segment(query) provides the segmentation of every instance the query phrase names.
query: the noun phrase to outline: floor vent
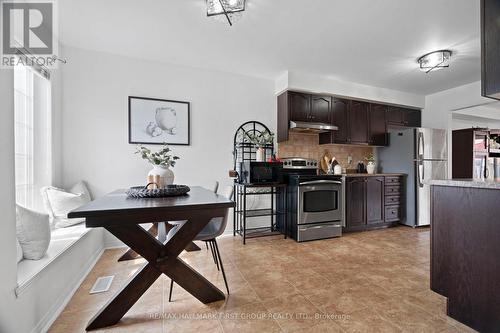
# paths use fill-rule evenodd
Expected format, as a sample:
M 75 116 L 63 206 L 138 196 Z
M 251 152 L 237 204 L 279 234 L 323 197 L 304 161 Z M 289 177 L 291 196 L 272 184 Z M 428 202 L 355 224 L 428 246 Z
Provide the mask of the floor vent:
M 114 276 L 103 276 L 105 277 L 100 277 L 97 279 L 89 293 L 91 294 L 100 293 L 108 291 L 114 278 Z

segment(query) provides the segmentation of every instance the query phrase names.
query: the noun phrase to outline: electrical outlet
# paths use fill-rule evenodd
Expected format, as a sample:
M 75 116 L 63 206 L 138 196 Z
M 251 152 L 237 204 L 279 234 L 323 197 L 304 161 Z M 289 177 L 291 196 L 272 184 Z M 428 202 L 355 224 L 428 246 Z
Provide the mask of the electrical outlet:
M 353 164 L 352 163 L 352 156 L 350 155 L 348 155 L 347 160 L 349 165 Z

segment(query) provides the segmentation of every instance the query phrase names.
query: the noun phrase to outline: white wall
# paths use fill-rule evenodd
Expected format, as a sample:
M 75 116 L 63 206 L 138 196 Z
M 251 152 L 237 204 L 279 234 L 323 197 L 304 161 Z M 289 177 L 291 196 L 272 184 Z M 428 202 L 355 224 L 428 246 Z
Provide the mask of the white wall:
M 146 61 L 68 47 L 63 47 L 63 53 L 68 62 L 63 68 L 62 127 L 62 185 L 69 186 L 81 179 L 87 181 L 94 196 L 100 196 L 115 189 L 144 184 L 150 166 L 134 154 L 135 146 L 128 144 L 128 108 L 127 99 L 128 95 L 187 101 L 191 102 L 191 146 L 172 146 L 175 153 L 181 157 L 174 169 L 176 183 L 209 186 L 214 179 L 230 185 L 228 172 L 233 166 L 232 156 L 233 136 L 238 126 L 249 120 L 258 120 L 269 126 L 273 131 L 276 127 L 276 101 L 273 81 L 218 72 Z
M 408 93 L 395 90 L 377 87 L 351 82 L 341 81 L 331 77 L 327 77 L 288 71 L 279 76 L 275 83 L 275 92 L 279 93 L 287 89 L 310 91 L 316 93 L 324 93 L 367 100 L 372 101 L 376 101 L 390 104 L 410 106 L 421 108 L 425 107 L 425 96 L 421 95 Z

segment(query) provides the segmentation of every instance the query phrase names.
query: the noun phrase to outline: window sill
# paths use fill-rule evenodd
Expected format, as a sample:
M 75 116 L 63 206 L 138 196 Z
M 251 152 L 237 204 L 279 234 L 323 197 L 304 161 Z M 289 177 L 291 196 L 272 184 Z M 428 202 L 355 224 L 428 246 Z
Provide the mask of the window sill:
M 92 230 L 85 227 L 84 223 L 74 226 L 53 230 L 51 234 L 51 240 L 47 252 L 44 257 L 38 260 L 29 260 L 25 259 L 19 262 L 17 266 L 17 286 L 15 290 L 16 296 L 19 297 L 24 292 L 40 273 L 62 254 L 74 245 L 88 233 Z

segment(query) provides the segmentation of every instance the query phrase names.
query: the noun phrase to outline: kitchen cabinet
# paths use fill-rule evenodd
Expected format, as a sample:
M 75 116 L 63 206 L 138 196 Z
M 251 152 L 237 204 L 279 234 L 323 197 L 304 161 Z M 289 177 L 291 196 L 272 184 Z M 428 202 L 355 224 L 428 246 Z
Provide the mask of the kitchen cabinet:
M 346 99 L 342 99 L 334 97 L 333 99 L 332 114 L 332 124 L 338 127 L 338 130 L 332 132 L 320 133 L 319 136 L 319 144 L 329 144 L 333 143 L 340 144 L 348 144 L 350 139 L 349 134 L 349 116 L 348 114 L 350 101 Z
M 309 116 L 310 121 L 331 124 L 332 122 L 332 98 L 329 96 L 312 95 L 311 100 L 311 105 L 310 118 Z
M 290 121 L 303 121 L 305 122 L 310 121 L 311 107 L 311 95 L 307 94 L 300 93 L 294 92 L 289 92 L 289 105 Z
M 349 142 L 352 144 L 367 144 L 369 140 L 368 139 L 368 124 L 369 118 L 368 114 L 369 110 L 369 103 L 358 101 L 351 101 L 349 113 Z
M 498 24 L 498 19 L 500 16 L 500 2 L 497 0 L 481 0 L 481 51 L 482 73 L 481 78 L 482 96 L 500 100 L 500 24 Z
M 346 227 L 349 228 L 363 227 L 366 223 L 366 182 L 364 177 L 355 177 L 351 178 L 348 178 L 345 183 L 346 189 Z
M 332 99 L 330 96 L 314 95 L 294 92 L 290 92 L 289 97 L 289 103 L 290 121 L 317 122 L 331 124 L 332 122 Z
M 384 177 L 366 177 L 366 224 L 375 224 L 384 222 L 385 190 L 384 181 Z
M 396 106 L 389 106 L 387 112 L 387 123 L 389 126 L 402 127 L 421 127 L 421 110 L 410 109 Z
M 389 106 L 379 103 L 373 103 L 330 96 L 325 94 L 311 94 L 300 92 L 286 91 L 278 96 L 277 142 L 287 141 L 289 137 L 289 125 L 290 121 L 325 123 L 337 126 L 337 131 L 319 133 L 319 144 L 346 144 L 384 146 L 388 144 L 388 127 L 421 127 L 421 111 L 397 106 Z
M 404 176 L 392 176 L 388 177 L 380 176 L 346 176 L 345 183 L 345 196 L 346 200 L 345 205 L 346 212 L 345 217 L 346 218 L 344 232 L 355 231 L 368 230 L 376 228 L 391 226 L 401 221 L 405 218 L 403 186 L 404 180 Z
M 472 128 L 456 130 L 452 131 L 452 178 L 482 179 L 489 177 L 488 172 L 487 165 L 489 149 L 489 133 L 488 129 Z
M 388 144 L 387 123 L 387 111 L 388 107 L 386 105 L 374 104 L 370 104 L 369 121 L 369 144 L 377 146 L 384 146 Z

